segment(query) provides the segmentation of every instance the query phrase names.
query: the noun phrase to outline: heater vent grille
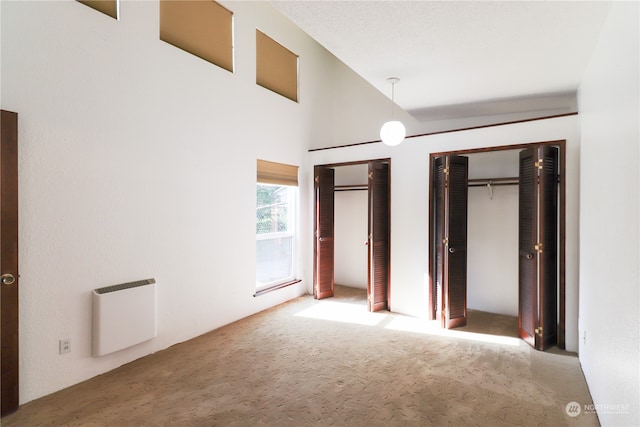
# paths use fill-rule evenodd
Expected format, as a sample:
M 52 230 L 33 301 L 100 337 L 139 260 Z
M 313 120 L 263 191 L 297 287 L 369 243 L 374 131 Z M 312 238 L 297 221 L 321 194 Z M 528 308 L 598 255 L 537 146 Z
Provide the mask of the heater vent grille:
M 97 294 L 104 294 L 121 290 L 133 288 L 150 284 L 156 283 L 155 279 L 151 278 L 148 279 L 130 282 L 99 288 L 94 290 Z

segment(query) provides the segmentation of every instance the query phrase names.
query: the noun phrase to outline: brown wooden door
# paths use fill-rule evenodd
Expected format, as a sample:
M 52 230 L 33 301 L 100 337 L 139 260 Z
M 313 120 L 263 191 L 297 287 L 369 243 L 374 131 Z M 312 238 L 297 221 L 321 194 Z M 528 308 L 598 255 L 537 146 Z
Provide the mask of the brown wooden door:
M 2 416 L 18 409 L 19 398 L 18 353 L 18 226 L 18 205 L 17 124 L 18 114 L 2 110 L 0 121 L 1 125 L 0 166 L 0 204 L 1 208 L 0 229 L 0 287 L 1 313 L 0 317 L 1 351 L 0 355 L 1 373 L 1 385 L 0 389 L 1 411 Z
M 434 170 L 432 188 L 434 201 L 433 205 L 434 215 L 434 236 L 433 249 L 435 253 L 433 260 L 434 264 L 433 269 L 435 285 L 436 317 L 440 319 L 443 327 L 448 328 L 453 328 L 466 325 L 467 321 L 466 295 L 467 279 L 467 234 L 468 158 L 463 156 L 450 155 L 434 158 L 432 166 Z
M 376 311 L 389 309 L 390 259 L 390 197 L 389 174 L 389 164 L 379 161 L 370 161 L 368 165 L 368 211 L 369 215 L 368 228 L 368 311 Z
M 540 146 L 539 151 L 539 158 L 543 160 L 539 172 L 539 189 L 540 193 L 539 220 L 539 231 L 541 246 L 541 251 L 539 255 L 539 276 L 540 280 L 539 291 L 540 306 L 539 323 L 541 327 L 538 348 L 543 350 L 557 344 L 557 310 L 558 300 L 557 296 L 558 282 L 558 169 L 558 148 L 550 146 Z
M 315 207 L 314 220 L 315 224 L 314 267 L 314 298 L 321 299 L 334 296 L 334 204 L 335 170 L 331 168 L 320 166 L 314 166 L 314 173 Z
M 558 148 L 546 145 L 533 147 L 520 152 L 519 225 L 519 336 L 533 347 L 541 351 L 557 343 L 557 255 L 558 233 Z
M 467 287 L 467 215 L 468 193 L 468 157 L 451 155 L 449 159 L 447 186 L 446 186 L 448 214 L 447 223 L 447 241 L 444 252 L 445 264 L 445 285 L 443 289 L 445 327 L 452 328 L 466 325 L 467 321 L 466 293 Z
M 535 348 L 535 331 L 538 326 L 538 317 L 537 312 L 538 300 L 537 289 L 538 277 L 536 244 L 538 239 L 537 230 L 538 215 L 537 204 L 537 169 L 535 165 L 537 158 L 537 151 L 533 147 L 520 152 L 519 157 L 519 323 L 518 327 L 520 337 Z
M 445 227 L 445 200 L 444 196 L 445 180 L 444 172 L 446 165 L 446 158 L 441 156 L 433 159 L 431 167 L 431 188 L 430 207 L 432 216 L 430 226 L 430 234 L 432 237 L 431 243 L 432 287 L 430 294 L 430 305 L 429 316 L 430 320 L 442 320 L 442 293 L 444 277 L 444 245 L 446 232 Z

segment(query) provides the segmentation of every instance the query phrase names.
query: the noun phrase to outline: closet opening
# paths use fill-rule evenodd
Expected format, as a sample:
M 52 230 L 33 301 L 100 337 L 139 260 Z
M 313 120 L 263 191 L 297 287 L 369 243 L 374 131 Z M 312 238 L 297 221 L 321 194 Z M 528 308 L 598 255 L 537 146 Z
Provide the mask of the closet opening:
M 353 303 L 366 305 L 369 311 L 389 310 L 390 260 L 390 159 L 372 160 L 314 166 L 314 188 L 315 198 L 314 221 L 315 226 L 314 253 L 314 277 L 313 292 L 316 299 L 332 297 L 338 293 L 343 297 L 348 297 Z
M 566 154 L 565 140 L 535 143 L 436 153 L 430 154 L 429 263 L 428 313 L 431 320 L 438 320 L 444 328 L 464 327 L 469 330 L 484 332 L 477 329 L 486 313 L 507 322 L 510 336 L 520 337 L 539 351 L 555 345 L 565 349 L 565 166 Z

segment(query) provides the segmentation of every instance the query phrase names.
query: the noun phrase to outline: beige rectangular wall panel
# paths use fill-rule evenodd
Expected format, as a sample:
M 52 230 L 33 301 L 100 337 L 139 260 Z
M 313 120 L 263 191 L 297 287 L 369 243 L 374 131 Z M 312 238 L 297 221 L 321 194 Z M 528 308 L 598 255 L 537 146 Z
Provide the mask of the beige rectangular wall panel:
M 160 0 L 160 39 L 229 71 L 233 72 L 233 13 L 219 4 L 213 1 L 181 0 Z
M 114 18 L 114 19 L 118 19 L 118 0 L 78 0 L 79 2 L 84 4 L 94 9 Z
M 256 83 L 294 101 L 298 102 L 298 56 L 260 31 L 256 29 Z

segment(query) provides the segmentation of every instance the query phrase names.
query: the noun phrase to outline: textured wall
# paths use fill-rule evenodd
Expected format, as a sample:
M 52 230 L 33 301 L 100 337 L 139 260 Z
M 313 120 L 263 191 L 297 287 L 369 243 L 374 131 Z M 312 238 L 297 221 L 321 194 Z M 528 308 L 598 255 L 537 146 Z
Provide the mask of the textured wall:
M 487 187 L 469 187 L 468 202 L 468 282 L 467 289 L 468 307 L 494 313 L 518 316 L 518 185 L 509 186 L 493 186 L 491 194 Z M 519 171 L 518 150 L 469 154 L 469 178 L 503 178 L 518 177 Z
M 602 425 L 639 425 L 640 379 L 639 325 L 640 321 L 640 280 L 639 221 L 640 215 L 638 190 L 640 186 L 638 169 L 640 137 L 639 132 L 639 8 L 637 2 L 623 3 L 615 2 L 612 9 L 579 90 L 581 146 L 580 205 L 580 358 L 594 403 L 601 406 L 598 413 Z
M 518 186 L 500 186 L 494 187 L 492 199 L 486 187 L 470 187 L 468 198 L 468 254 L 467 295 L 469 308 L 495 313 L 516 316 L 518 315 Z
M 335 249 L 335 258 L 334 262 L 335 274 L 335 283 L 342 285 L 367 289 L 368 247 L 363 244 L 367 240 L 368 228 L 368 191 L 341 191 L 335 192 L 335 231 L 334 235 Z M 366 174 L 360 181 L 365 182 Z
M 363 122 L 388 112 L 388 100 L 264 2 L 231 2 L 227 5 L 235 14 L 235 73 L 231 73 L 159 40 L 158 2 L 123 2 L 118 22 L 77 2 L 2 2 L 2 108 L 19 112 L 20 143 L 20 255 L 21 403 L 37 398 L 311 290 L 311 220 L 307 147 L 333 142 L 341 126 L 356 110 Z M 255 158 L 301 165 L 300 273 L 303 283 L 255 298 Z M 141 345 L 98 358 L 91 358 L 91 289 L 153 276 L 158 282 L 158 337 Z M 300 103 L 295 103 L 255 84 L 255 32 L 259 28 L 300 56 Z M 71 337 L 71 354 L 58 355 L 58 339 Z M 336 83 L 353 82 L 339 97 L 344 103 L 336 104 Z M 356 104 L 366 98 L 368 106 Z

